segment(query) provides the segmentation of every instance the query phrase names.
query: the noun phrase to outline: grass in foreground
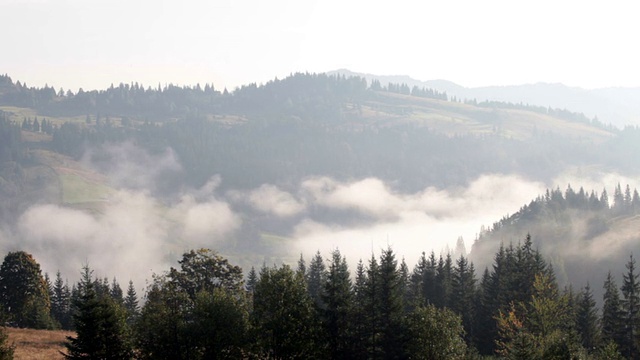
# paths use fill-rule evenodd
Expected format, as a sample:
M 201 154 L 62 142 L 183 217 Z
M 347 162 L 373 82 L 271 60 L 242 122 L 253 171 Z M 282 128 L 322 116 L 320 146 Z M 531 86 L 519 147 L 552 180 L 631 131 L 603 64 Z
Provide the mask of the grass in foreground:
M 66 350 L 64 344 L 67 336 L 75 336 L 75 332 L 65 331 L 57 331 L 11 328 L 6 328 L 10 343 L 15 345 L 14 359 L 18 360 L 53 359 L 65 359 L 60 352 Z

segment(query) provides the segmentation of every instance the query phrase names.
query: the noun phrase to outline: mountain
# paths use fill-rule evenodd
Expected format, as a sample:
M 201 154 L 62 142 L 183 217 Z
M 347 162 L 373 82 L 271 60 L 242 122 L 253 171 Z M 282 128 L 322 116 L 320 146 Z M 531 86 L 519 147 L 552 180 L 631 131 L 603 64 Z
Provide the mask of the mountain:
M 451 96 L 455 84 L 434 83 L 450 87 L 447 93 L 415 83 L 412 87 L 400 78 L 389 84 L 356 76 L 299 73 L 263 84 L 248 84 L 231 92 L 216 90 L 213 85 L 151 88 L 138 84 L 124 84 L 90 92 L 55 92 L 52 87 L 30 88 L 6 76 L 0 78 L 0 215 L 0 247 L 30 246 L 43 252 L 42 257 L 55 260 L 69 254 L 106 254 L 114 258 L 132 256 L 124 250 L 133 247 L 155 259 L 172 260 L 171 255 L 196 246 L 215 247 L 246 267 L 298 258 L 299 252 L 341 246 L 352 250 L 351 258 L 356 259 L 374 246 L 372 242 L 391 234 L 385 241 L 396 244 L 410 260 L 416 252 L 444 249 L 463 233 L 468 242 L 484 221 L 490 222 L 535 197 L 539 188 L 552 187 L 562 174 L 575 169 L 589 174 L 608 173 L 631 177 L 640 172 L 640 157 L 628 155 L 640 152 L 640 129 L 634 128 L 619 129 L 568 110 L 506 102 L 467 100 Z M 500 242 L 481 239 L 477 242 L 495 250 L 483 252 L 492 255 Z M 524 237 L 527 227 L 509 235 L 509 241 Z M 68 267 L 72 260 L 62 264 L 50 259 L 50 266 Z M 545 234 L 542 228 L 530 228 L 534 237 Z M 140 276 L 155 266 L 140 268 Z
M 574 189 L 569 185 L 564 192 L 557 188 L 537 197 L 518 211 L 495 222 L 491 227 L 482 229 L 474 243 L 469 256 L 480 269 L 492 264 L 491 254 L 502 246 L 506 248 L 517 245 L 522 242 L 527 234 L 531 235 L 535 247 L 550 261 L 561 284 L 572 284 L 578 288 L 590 283 L 600 299 L 601 289 L 594 284 L 602 284 L 608 271 L 619 277 L 625 270 L 623 259 L 637 252 L 640 236 L 637 231 L 640 224 L 640 196 L 635 188 L 625 187 L 617 184 L 610 199 L 605 188 L 602 192 L 582 188 Z
M 508 86 L 494 86 L 469 88 L 444 80 L 421 81 L 405 76 L 384 76 L 358 73 L 343 69 L 330 72 L 332 74 L 344 74 L 348 76 L 361 76 L 370 81 L 375 79 L 384 84 L 393 83 L 405 83 L 411 87 L 415 86 L 431 88 L 457 98 L 470 100 L 474 99 L 479 102 L 486 101 L 495 101 L 519 104 L 524 104 L 568 110 L 584 114 L 589 118 L 595 118 L 604 123 L 622 127 L 628 125 L 640 125 L 640 88 L 603 88 L 590 90 L 558 84 L 542 83 Z

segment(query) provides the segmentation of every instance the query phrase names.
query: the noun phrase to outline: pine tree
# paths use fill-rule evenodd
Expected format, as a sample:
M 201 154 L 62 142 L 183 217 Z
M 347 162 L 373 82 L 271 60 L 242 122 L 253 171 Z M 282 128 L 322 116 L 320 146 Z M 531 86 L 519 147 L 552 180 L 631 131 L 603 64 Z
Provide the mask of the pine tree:
M 114 277 L 112 281 L 112 283 L 109 292 L 110 297 L 115 301 L 120 304 L 124 304 L 124 301 L 123 292 L 120 286 L 115 277 Z
M 590 352 L 594 352 L 600 346 L 600 337 L 598 311 L 597 310 L 595 301 L 589 284 L 587 284 L 580 294 L 578 304 L 577 319 L 576 323 L 578 332 L 581 338 L 582 346 Z
M 356 268 L 355 277 L 355 282 L 353 288 L 353 305 L 349 319 L 351 326 L 351 333 L 348 339 L 352 345 L 352 359 L 369 359 L 369 332 L 373 311 L 369 304 L 370 303 L 367 288 L 368 281 L 367 274 L 363 261 L 359 260 Z
M 132 351 L 126 333 L 124 315 L 121 307 L 108 296 L 99 297 L 95 287 L 95 283 L 92 279 L 92 271 L 86 265 L 83 269 L 82 278 L 78 286 L 80 294 L 76 304 L 77 312 L 73 317 L 77 337 L 68 336 L 65 345 L 68 352 L 64 355 L 66 359 L 131 359 Z
M 611 272 L 609 272 L 604 284 L 604 289 L 602 315 L 601 321 L 602 337 L 603 343 L 614 342 L 619 348 L 624 344 L 623 321 L 623 316 L 622 307 L 620 299 L 620 294 Z
M 407 356 L 404 352 L 407 340 L 406 325 L 404 322 L 404 305 L 403 300 L 404 296 L 403 292 L 404 286 L 400 271 L 399 271 L 396 258 L 391 248 L 386 249 L 380 256 L 379 275 L 379 296 L 378 305 L 380 317 L 380 348 L 382 357 L 386 359 L 397 358 L 403 358 Z
M 475 316 L 474 300 L 476 292 L 475 283 L 475 273 L 473 264 L 469 264 L 463 254 L 457 261 L 453 272 L 452 281 L 452 286 L 451 309 L 456 313 L 461 316 L 467 342 L 470 342 L 474 335 L 473 326 L 473 320 Z
M 621 347 L 622 353 L 629 358 L 636 358 L 638 355 L 638 340 L 640 333 L 640 284 L 638 279 L 639 275 L 635 271 L 635 260 L 631 254 L 630 258 L 626 265 L 627 272 L 623 277 L 623 282 L 621 290 L 623 296 L 622 305 L 625 334 L 624 341 Z
M 123 304 L 127 314 L 127 324 L 132 325 L 139 315 L 139 308 L 137 294 L 132 280 L 130 280 L 129 283 L 126 296 L 123 301 Z
M 332 257 L 326 281 L 324 285 L 323 301 L 327 308 L 324 311 L 323 321 L 328 340 L 329 354 L 331 359 L 350 359 L 352 347 L 350 336 L 351 325 L 349 321 L 349 317 L 352 311 L 352 286 L 349 271 L 346 260 L 337 249 L 332 252 Z
M 247 291 L 251 293 L 255 290 L 255 286 L 257 282 L 258 278 L 257 274 L 254 267 L 252 266 L 247 277 L 246 288 Z
M 441 308 L 447 307 L 450 305 L 450 301 L 452 284 L 452 277 L 453 261 L 450 253 L 447 253 L 444 259 L 440 257 L 437 267 L 435 279 L 435 292 L 433 298 L 433 302 L 436 307 Z
M 311 298 L 318 309 L 324 309 L 325 305 L 323 301 L 323 287 L 326 280 L 326 267 L 322 256 L 318 250 L 310 263 L 307 275 L 307 289 Z
M 68 330 L 72 328 L 71 309 L 71 303 L 70 292 L 68 286 L 62 279 L 60 271 L 57 271 L 55 280 L 53 286 L 53 291 L 51 299 L 51 314 L 54 320 L 58 322 L 61 328 Z

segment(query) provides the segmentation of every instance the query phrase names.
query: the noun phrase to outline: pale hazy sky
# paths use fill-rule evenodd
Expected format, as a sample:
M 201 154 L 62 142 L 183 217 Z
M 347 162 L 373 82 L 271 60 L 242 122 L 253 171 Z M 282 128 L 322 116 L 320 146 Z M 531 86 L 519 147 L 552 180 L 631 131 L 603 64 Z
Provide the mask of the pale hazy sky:
M 67 89 L 101 89 L 120 82 L 138 82 L 148 86 L 170 83 L 190 85 L 212 83 L 219 89 L 254 82 L 260 83 L 298 71 L 321 72 L 342 68 L 381 75 L 408 75 L 420 80 L 447 79 L 468 87 L 550 82 L 589 88 L 616 86 L 640 86 L 640 50 L 637 39 L 640 29 L 636 1 L 521 1 L 471 0 L 403 1 L 207 0 L 0 0 L 0 72 L 33 86 L 50 85 Z

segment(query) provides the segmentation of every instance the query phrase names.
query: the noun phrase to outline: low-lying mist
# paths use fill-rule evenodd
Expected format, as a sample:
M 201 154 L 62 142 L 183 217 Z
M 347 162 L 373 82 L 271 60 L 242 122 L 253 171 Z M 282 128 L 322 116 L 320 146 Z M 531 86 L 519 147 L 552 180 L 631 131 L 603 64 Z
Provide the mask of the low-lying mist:
M 16 224 L 6 226 L 0 234 L 0 247 L 4 252 L 22 250 L 32 253 L 45 271 L 53 277 L 58 270 L 73 283 L 78 277 L 82 266 L 87 263 L 98 277 L 116 277 L 122 286 L 131 279 L 140 290 L 154 273 L 161 273 L 175 265 L 182 252 L 204 246 L 217 250 L 244 268 L 281 261 L 294 263 L 302 253 L 307 260 L 318 250 L 327 257 L 332 249 L 339 249 L 352 265 L 389 246 L 412 267 L 422 252 L 455 250 L 458 238 L 463 237 L 466 250 L 470 249 L 482 226 L 489 226 L 504 216 L 515 212 L 551 187 L 571 185 L 576 189 L 582 186 L 586 189 L 612 189 L 618 183 L 637 184 L 633 179 L 617 175 L 588 175 L 576 171 L 562 175 L 549 184 L 531 181 L 516 175 L 486 174 L 470 181 L 467 186 L 444 189 L 429 187 L 414 193 L 404 193 L 375 177 L 342 181 L 327 177 L 310 177 L 297 184 L 284 186 L 268 184 L 247 191 L 222 189 L 223 178 L 216 176 L 199 189 L 173 188 L 173 196 L 166 196 L 157 185 L 166 185 L 166 177 L 182 177 L 180 164 L 171 151 L 151 156 L 132 144 L 109 150 L 109 155 L 95 162 L 89 154 L 83 158 L 86 165 L 107 173 L 115 190 L 98 208 L 90 211 L 81 208 L 47 204 L 34 205 L 20 215 Z M 276 247 L 264 239 L 270 236 L 280 239 Z

